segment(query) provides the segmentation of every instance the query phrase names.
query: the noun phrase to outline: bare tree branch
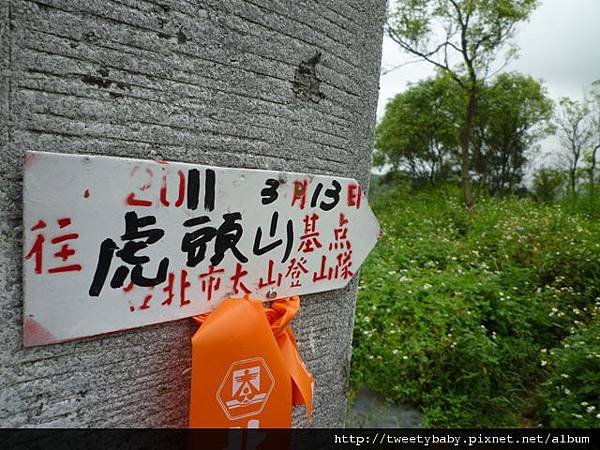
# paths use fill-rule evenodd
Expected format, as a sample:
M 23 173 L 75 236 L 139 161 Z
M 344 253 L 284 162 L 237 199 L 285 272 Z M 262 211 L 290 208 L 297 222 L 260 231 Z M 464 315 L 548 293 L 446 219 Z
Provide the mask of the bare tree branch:
M 418 63 L 423 61 L 420 59 L 415 59 L 400 64 L 387 69 L 382 69 L 381 74 L 381 76 L 384 76 L 400 68 L 413 64 Z
M 435 49 L 426 53 L 418 50 L 404 41 L 394 33 L 390 26 L 388 28 L 388 36 L 402 48 L 408 52 L 423 59 L 447 73 L 462 87 L 464 87 L 464 83 L 456 73 L 449 67 L 447 59 L 443 64 L 431 57 L 439 52 L 443 48 L 447 46 L 446 42 L 442 43 Z

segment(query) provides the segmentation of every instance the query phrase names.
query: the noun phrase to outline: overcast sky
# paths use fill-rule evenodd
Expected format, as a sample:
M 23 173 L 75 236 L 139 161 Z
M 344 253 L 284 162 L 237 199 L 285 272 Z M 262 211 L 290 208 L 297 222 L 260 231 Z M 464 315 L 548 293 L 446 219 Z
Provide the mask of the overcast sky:
M 529 22 L 520 24 L 515 41 L 520 49 L 519 58 L 509 64 L 504 71 L 518 71 L 542 80 L 550 95 L 554 99 L 564 96 L 581 99 L 583 95 L 583 89 L 593 81 L 600 79 L 600 0 L 541 0 L 540 5 L 533 13 Z M 430 64 L 419 62 L 398 68 L 381 77 L 378 110 L 377 114 L 378 120 L 382 118 L 387 101 L 406 88 L 407 84 L 431 76 L 434 72 Z M 382 71 L 416 59 L 401 51 L 391 39 L 384 37 Z M 557 144 L 555 140 L 549 139 L 543 142 L 544 152 L 552 152 Z

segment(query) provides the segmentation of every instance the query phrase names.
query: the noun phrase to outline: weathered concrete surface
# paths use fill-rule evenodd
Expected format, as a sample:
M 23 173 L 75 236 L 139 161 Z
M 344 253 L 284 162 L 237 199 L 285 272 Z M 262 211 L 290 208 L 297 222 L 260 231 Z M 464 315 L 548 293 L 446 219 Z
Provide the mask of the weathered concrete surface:
M 189 395 L 190 339 L 194 326 L 187 320 L 78 342 L 30 349 L 22 349 L 21 223 L 22 154 L 25 149 L 69 153 L 88 153 L 162 159 L 230 166 L 354 176 L 366 186 L 372 145 L 385 0 L 85 0 L 4 0 L 0 2 L 0 149 L 0 404 L 0 425 L 81 427 L 88 426 L 186 426 Z M 346 380 L 349 365 L 356 282 L 344 290 L 302 299 L 302 312 L 295 322 L 301 352 L 316 377 L 314 427 L 343 425 Z M 302 411 L 295 411 L 295 425 L 305 426 Z

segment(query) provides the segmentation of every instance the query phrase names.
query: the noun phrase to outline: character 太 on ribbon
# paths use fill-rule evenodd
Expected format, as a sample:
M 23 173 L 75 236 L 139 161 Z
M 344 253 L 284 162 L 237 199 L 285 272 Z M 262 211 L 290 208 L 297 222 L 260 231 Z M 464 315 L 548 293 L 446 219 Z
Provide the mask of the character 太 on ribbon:
M 309 418 L 312 413 L 313 377 L 305 366 L 298 352 L 295 337 L 289 324 L 299 309 L 299 297 L 295 296 L 275 301 L 268 307 L 258 300 L 246 296 L 240 299 L 227 298 L 210 314 L 195 318 L 202 325 L 192 338 L 191 396 L 189 418 L 189 427 L 216 428 L 291 428 L 292 405 L 305 405 Z

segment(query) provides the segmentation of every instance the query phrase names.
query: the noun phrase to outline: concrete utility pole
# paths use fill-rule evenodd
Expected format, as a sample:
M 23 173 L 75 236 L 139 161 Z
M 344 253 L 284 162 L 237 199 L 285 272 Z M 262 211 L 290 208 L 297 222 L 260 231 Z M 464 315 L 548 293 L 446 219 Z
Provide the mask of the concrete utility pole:
M 26 349 L 22 348 L 22 156 L 24 150 L 95 154 L 169 160 L 224 166 L 329 174 L 355 178 L 366 187 L 371 163 L 371 147 L 377 97 L 385 0 L 330 0 L 326 1 L 268 0 L 86 0 L 7 0 L 0 2 L 0 343 L 0 422 L 3 426 L 86 427 L 137 426 L 160 427 L 186 427 L 189 401 L 190 338 L 196 327 L 190 319 L 69 343 Z M 302 355 L 316 379 L 314 427 L 343 425 L 356 293 L 356 279 L 346 289 L 302 298 L 301 313 L 294 323 Z M 295 411 L 295 425 L 305 426 L 303 411 Z

